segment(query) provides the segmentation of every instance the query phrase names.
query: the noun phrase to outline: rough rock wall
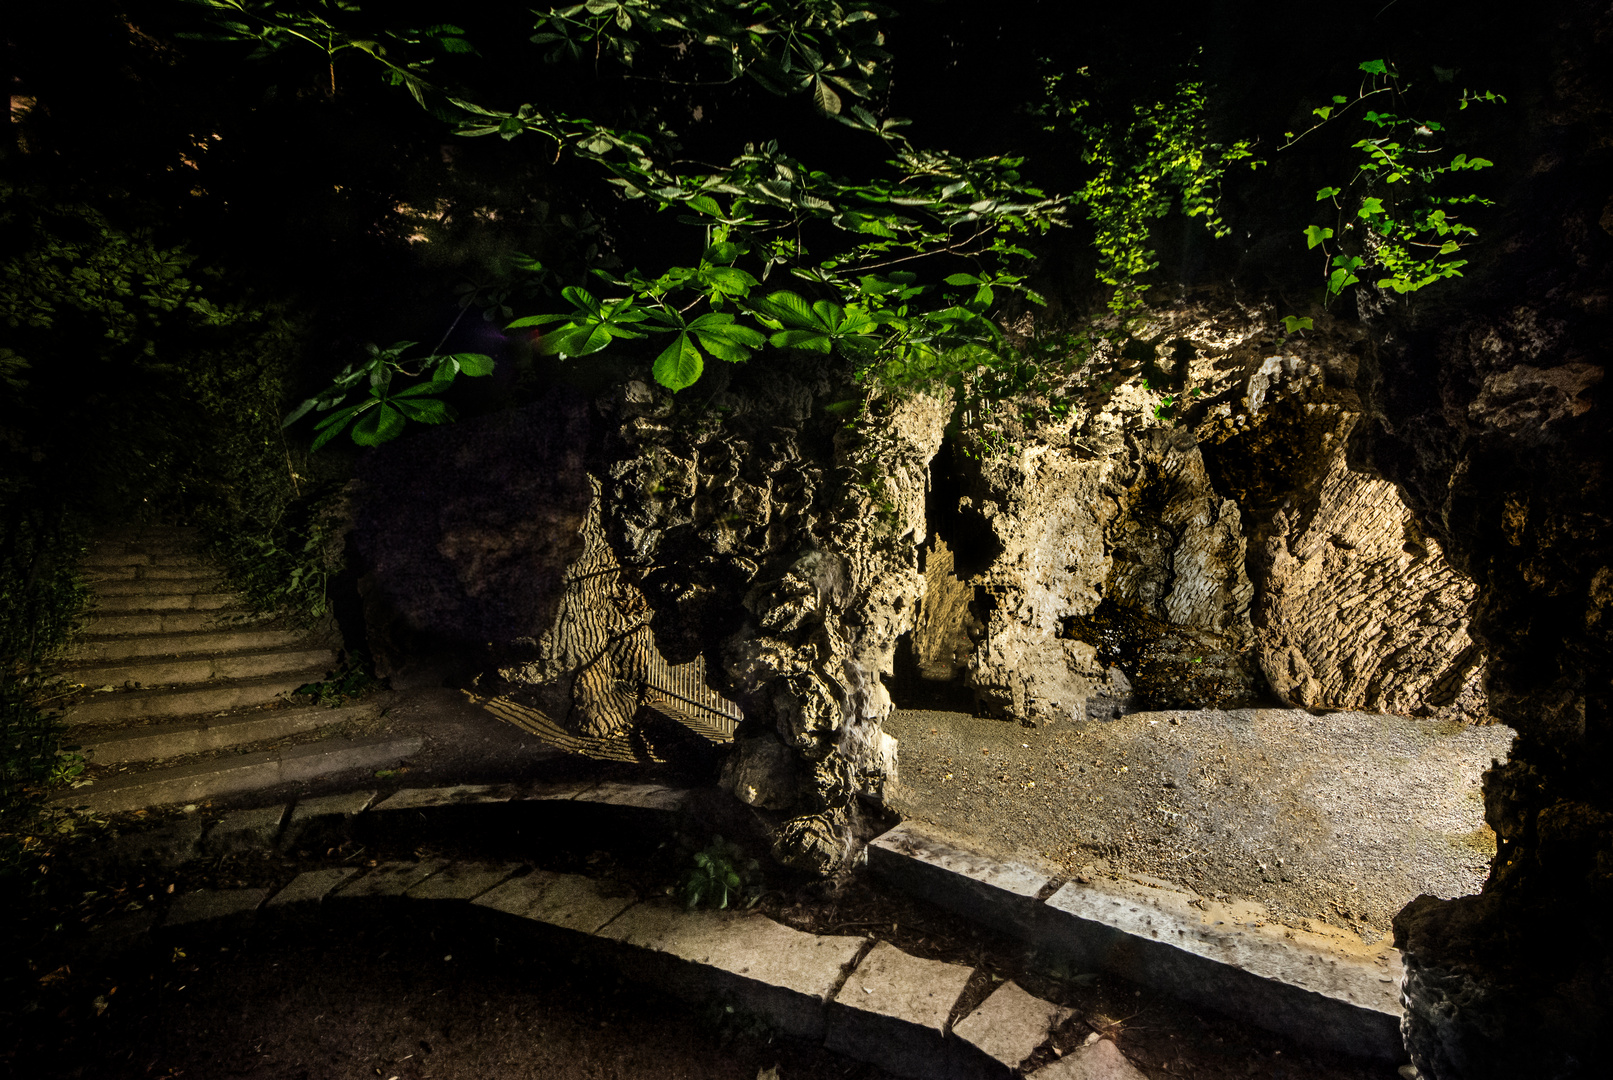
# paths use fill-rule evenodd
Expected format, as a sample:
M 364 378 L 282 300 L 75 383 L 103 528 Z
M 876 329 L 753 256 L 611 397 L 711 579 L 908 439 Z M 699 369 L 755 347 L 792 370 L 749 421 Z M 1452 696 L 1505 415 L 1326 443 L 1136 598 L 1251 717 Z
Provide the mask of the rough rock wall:
M 398 682 L 477 670 L 488 661 L 488 645 L 529 652 L 536 635 L 551 625 L 566 589 L 566 576 L 585 546 L 580 532 L 592 499 L 587 458 L 593 427 L 587 403 L 576 395 L 558 392 L 532 406 L 426 432 L 361 459 L 355 496 L 353 543 L 364 571 L 360 583 L 370 644 L 379 673 Z M 453 672 L 422 668 L 443 657 Z
M 1422 536 L 1393 486 L 1348 468 L 1347 439 L 1364 408 L 1354 386 L 1365 341 L 1359 331 L 1321 318 L 1313 335 L 1287 339 L 1269 310 L 1210 291 L 1155 308 L 1122 346 L 1101 345 L 1059 394 L 1072 406 L 1059 422 L 1004 426 L 992 450 L 984 439 L 944 451 L 957 506 L 934 507 L 929 592 L 913 643 L 919 677 L 967 682 L 984 708 L 1020 718 L 1107 717 L 1145 703 L 1163 707 L 1232 706 L 1271 692 L 1295 704 L 1483 719 L 1482 655 L 1466 632 L 1473 585 L 1446 565 L 1437 543 Z M 1144 381 L 1190 403 L 1176 418 L 1158 413 L 1164 396 Z M 1014 416 L 1037 410 L 1033 401 L 1015 403 Z
M 608 432 L 601 454 L 601 520 L 630 589 L 647 600 L 647 646 L 675 664 L 703 656 L 717 689 L 742 705 L 745 715 L 723 781 L 743 802 L 792 814 L 779 828 L 776 852 L 782 861 L 827 873 L 843 860 L 855 795 L 877 796 L 896 773 L 896 745 L 880 726 L 892 707 L 885 685 L 898 639 L 910 630 L 924 587 L 917 552 L 924 539 L 927 471 L 950 413 L 948 400 L 924 395 L 874 397 L 849 422 L 823 408 L 848 395 L 831 367 L 806 364 L 789 373 L 743 373 L 694 400 L 636 382 L 598 405 Z M 567 668 L 586 659 L 550 650 L 551 664 L 503 669 L 504 677 L 536 697 L 564 689 Z M 586 574 L 574 576 L 578 608 L 590 607 Z M 635 614 L 609 615 L 615 634 L 625 634 Z M 632 647 L 639 639 L 627 633 L 612 648 Z
M 1264 586 L 1257 613 L 1260 666 L 1274 692 L 1292 703 L 1309 707 L 1469 719 L 1485 717 L 1482 652 L 1468 634 L 1475 585 L 1446 564 L 1439 542 L 1425 536 L 1392 484 L 1349 469 L 1340 453 L 1323 479 L 1314 514 L 1277 511 L 1261 554 Z
M 1540 19 L 1538 36 L 1519 40 L 1519 69 L 1528 76 L 1514 138 L 1493 156 L 1514 163 L 1485 247 L 1491 259 L 1470 269 L 1468 287 L 1407 317 L 1391 306 L 1363 305 L 1381 343 L 1374 359 L 1374 418 L 1362 438 L 1373 463 L 1408 494 L 1421 522 L 1479 587 L 1472 633 L 1489 652 L 1489 706 L 1520 734 L 1510 759 L 1485 776 L 1486 813 L 1501 848 L 1483 894 L 1447 901 L 1422 896 L 1396 918 L 1396 940 L 1406 955 L 1407 1043 L 1423 1075 L 1439 1080 L 1524 1076 L 1552 1078 L 1604 1076 L 1613 1052 L 1613 936 L 1603 915 L 1613 909 L 1613 496 L 1609 488 L 1608 357 L 1613 334 L 1613 203 L 1606 180 L 1613 162 L 1613 17 L 1606 4 L 1567 3 Z

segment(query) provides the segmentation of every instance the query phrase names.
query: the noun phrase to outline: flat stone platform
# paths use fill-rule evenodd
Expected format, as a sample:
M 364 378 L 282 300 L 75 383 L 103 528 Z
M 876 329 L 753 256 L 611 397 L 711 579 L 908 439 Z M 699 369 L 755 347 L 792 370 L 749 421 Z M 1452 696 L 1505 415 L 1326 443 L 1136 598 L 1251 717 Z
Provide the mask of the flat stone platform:
M 1248 920 L 1269 919 L 1302 930 L 1344 930 L 1370 945 L 1387 934 L 1393 914 L 1422 892 L 1448 898 L 1478 892 L 1494 851 L 1494 837 L 1484 822 L 1479 780 L 1494 758 L 1506 758 L 1514 732 L 1505 726 L 1472 726 L 1353 712 L 1314 715 L 1299 709 L 1250 709 L 1231 711 L 1140 712 L 1111 721 L 1082 721 L 1039 727 L 951 712 L 896 710 L 885 726 L 900 742 L 900 782 L 886 800 L 902 817 L 932 823 L 1005 860 L 1031 864 L 1054 876 L 1128 880 L 1240 907 Z

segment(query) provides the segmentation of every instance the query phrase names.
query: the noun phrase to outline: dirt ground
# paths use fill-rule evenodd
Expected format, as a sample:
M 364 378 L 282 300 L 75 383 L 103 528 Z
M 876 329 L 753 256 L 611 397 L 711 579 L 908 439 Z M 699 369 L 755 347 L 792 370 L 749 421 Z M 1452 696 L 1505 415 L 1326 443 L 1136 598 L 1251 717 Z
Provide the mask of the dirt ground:
M 1072 722 L 1039 727 L 948 712 L 896 711 L 885 726 L 899 741 L 900 783 L 889 805 L 904 816 L 930 821 L 988 848 L 1067 874 L 1105 873 L 1188 891 L 1220 901 L 1254 901 L 1279 920 L 1308 930 L 1314 921 L 1350 929 L 1370 944 L 1389 931 L 1392 915 L 1422 892 L 1448 898 L 1480 890 L 1495 840 L 1484 821 L 1479 779 L 1494 757 L 1505 758 L 1514 733 L 1501 725 L 1475 727 L 1355 713 L 1312 714 L 1288 708 L 1136 713 L 1111 721 Z
M 750 1080 L 775 1067 L 780 1080 L 887 1080 L 884 1071 L 851 1063 L 818 1047 L 751 1029 L 722 1009 L 699 1008 L 627 982 L 562 951 L 525 949 L 466 919 L 436 917 L 400 905 L 388 917 L 224 924 L 193 929 L 94 971 L 61 975 L 53 992 L 8 1040 L 9 1075 L 79 1080 L 256 1078 L 278 1080 L 378 1077 L 384 1080 L 641 1080 L 645 1078 Z

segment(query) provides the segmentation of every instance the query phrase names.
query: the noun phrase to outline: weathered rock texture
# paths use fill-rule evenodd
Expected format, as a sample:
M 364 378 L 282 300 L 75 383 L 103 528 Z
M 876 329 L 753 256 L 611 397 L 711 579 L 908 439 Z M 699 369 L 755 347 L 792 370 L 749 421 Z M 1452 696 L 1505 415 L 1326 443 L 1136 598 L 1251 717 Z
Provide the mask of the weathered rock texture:
M 1511 758 L 1485 777 L 1486 814 L 1501 846 L 1483 894 L 1449 901 L 1420 897 L 1396 921 L 1397 942 L 1406 953 L 1407 1042 L 1422 1073 L 1432 1079 L 1604 1076 L 1613 1046 L 1613 829 L 1613 587 L 1613 492 L 1609 492 L 1608 346 L 1613 337 L 1613 214 L 1606 179 L 1613 154 L 1613 18 L 1605 4 L 1560 4 L 1541 25 L 1539 42 L 1520 41 L 1519 69 L 1530 73 L 1516 129 L 1494 132 L 1514 166 L 1500 205 L 1507 209 L 1487 243 L 1493 261 L 1470 270 L 1467 288 L 1408 317 L 1391 307 L 1364 307 L 1382 344 L 1373 358 L 1375 421 L 1363 431 L 1371 461 L 1406 492 L 1423 525 L 1478 587 L 1473 633 L 1489 652 L 1489 706 L 1520 734 Z
M 1349 470 L 1340 454 L 1326 473 L 1313 515 L 1278 511 L 1260 554 L 1264 588 L 1256 614 L 1262 670 L 1275 694 L 1298 705 L 1424 716 L 1484 717 L 1482 652 L 1467 633 L 1475 586 L 1445 563 L 1438 542 L 1425 536 L 1392 484 Z
M 1269 312 L 1208 292 L 1157 307 L 1129 340 L 1102 339 L 1077 374 L 1050 395 L 1071 405 L 1059 422 L 1001 424 L 994 441 L 968 431 L 938 462 L 926 595 L 912 645 L 915 678 L 968 686 L 983 709 L 1023 718 L 1108 717 L 1135 707 L 1231 707 L 1270 693 L 1298 705 L 1483 719 L 1482 655 L 1466 632 L 1474 588 L 1446 564 L 1437 543 L 1424 537 L 1392 485 L 1349 469 L 1346 442 L 1364 407 L 1354 387 L 1365 342 L 1359 331 L 1328 322 L 1306 340 L 1286 339 Z M 1164 396 L 1144 381 L 1190 403 L 1177 418 L 1157 414 Z M 1047 403 L 1016 401 L 1015 415 Z
M 878 798 L 897 770 L 895 742 L 883 731 L 893 675 L 963 688 L 987 711 L 1035 722 L 1114 716 L 1138 707 L 1234 707 L 1274 690 L 1298 704 L 1477 715 L 1480 654 L 1465 634 L 1471 590 L 1413 525 L 1390 485 L 1348 470 L 1343 446 L 1362 409 L 1353 387 L 1363 339 L 1337 327 L 1306 341 L 1284 340 L 1267 308 L 1240 306 L 1212 290 L 1158 306 L 1132 335 L 1106 334 L 1050 400 L 1023 395 L 1004 416 L 1042 413 L 1042 424 L 968 422 L 946 439 L 955 408 L 946 395 L 863 393 L 828 361 L 780 369 L 719 369 L 699 392 L 676 396 L 637 380 L 591 403 L 565 393 L 516 413 L 413 436 L 375 459 L 358 534 L 370 568 L 366 593 L 384 665 L 430 646 L 459 648 L 463 668 L 576 737 L 618 738 L 663 701 L 656 672 L 702 683 L 682 696 L 744 715 L 721 782 L 745 803 L 786 814 L 776 853 L 787 862 L 827 873 L 842 862 L 857 795 Z M 1174 418 L 1154 386 L 1189 404 Z

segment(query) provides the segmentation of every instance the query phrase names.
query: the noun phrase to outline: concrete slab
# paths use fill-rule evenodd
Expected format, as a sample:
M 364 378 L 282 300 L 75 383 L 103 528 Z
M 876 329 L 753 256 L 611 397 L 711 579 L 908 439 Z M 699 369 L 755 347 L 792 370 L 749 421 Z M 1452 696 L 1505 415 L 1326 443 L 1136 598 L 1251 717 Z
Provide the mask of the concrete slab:
M 470 901 L 510 878 L 524 868 L 523 864 L 512 862 L 495 865 L 472 863 L 458 863 L 447 866 L 420 883 L 409 888 L 404 895 L 413 900 L 431 900 Z
M 876 1065 L 900 1076 L 931 1077 L 948 1074 L 954 1058 L 944 1038 L 946 1020 L 973 972 L 967 967 L 913 957 L 884 942 L 878 943 L 848 977 L 828 1009 L 826 1048 Z
M 351 882 L 344 885 L 332 894 L 333 898 L 347 899 L 397 897 L 448 865 L 446 860 L 428 859 L 416 863 L 404 862 L 382 863 Z
M 248 889 L 208 890 L 182 894 L 175 897 L 169 909 L 164 926 L 174 926 L 227 917 L 257 910 L 270 890 L 259 888 Z
M 1039 948 L 1081 970 L 1102 969 L 1283 1034 L 1316 1048 L 1391 1061 L 1402 1060 L 1399 989 L 1402 970 L 1398 952 L 1386 943 L 1373 947 L 1345 937 L 1327 937 L 1238 917 L 1236 910 L 1214 903 L 1195 908 L 1185 894 L 1126 882 L 1111 881 L 1090 885 L 1069 882 L 1047 899 L 1048 916 Z
M 396 764 L 420 750 L 424 741 L 420 735 L 389 735 L 354 739 L 328 739 L 288 749 L 281 756 L 280 779 L 285 782 L 295 782 L 356 769 L 373 769 Z
M 142 725 L 131 730 L 114 730 L 79 740 L 86 758 L 94 764 L 112 764 L 168 758 L 223 749 L 290 736 L 374 714 L 374 706 L 364 704 L 336 708 L 316 707 L 277 709 L 203 720 Z
M 517 797 L 522 800 L 570 800 L 598 786 L 600 782 L 596 780 L 578 780 L 574 781 L 547 782 L 534 785 Z
M 274 630 L 221 630 L 217 631 L 153 635 L 140 637 L 83 639 L 72 642 L 65 652 L 69 662 L 93 663 L 161 656 L 180 656 L 189 654 L 233 652 L 251 649 L 272 649 L 296 645 L 304 636 L 297 631 Z
M 139 595 L 97 597 L 95 610 L 106 613 L 190 611 L 213 611 L 231 606 L 239 602 L 233 594 L 217 592 L 177 592 L 147 593 Z
M 638 901 L 635 896 L 605 896 L 595 881 L 582 876 L 540 870 L 505 882 L 473 901 L 476 905 L 525 919 L 587 934 L 593 934 Z
M 1048 1039 L 1053 1030 L 1066 1021 L 1071 1014 L 1070 1010 L 1031 995 L 1010 980 L 996 988 L 981 1005 L 954 1026 L 953 1033 L 960 1043 L 978 1051 L 985 1075 L 1013 1076 L 1020 1063 Z
M 320 901 L 333 890 L 356 873 L 356 869 L 348 866 L 301 873 L 266 902 L 265 906 L 270 908 L 299 903 L 310 903 Z
M 134 832 L 123 833 L 93 856 L 96 861 L 124 867 L 153 867 L 168 868 L 177 866 L 197 856 L 206 824 L 199 814 L 191 814 L 157 827 Z
M 267 788 L 286 782 L 298 782 L 353 770 L 370 770 L 396 764 L 419 751 L 424 742 L 420 735 L 397 735 L 355 739 L 331 738 L 283 750 L 227 755 L 186 765 L 129 773 L 86 787 L 61 791 L 49 800 L 54 805 L 81 807 L 103 812 L 130 810 L 178 802 L 195 802 L 235 792 Z
M 1147 1080 L 1147 1076 L 1133 1065 L 1111 1040 L 1099 1039 L 1030 1074 L 1037 1080 Z
M 909 820 L 872 841 L 867 848 L 870 871 L 893 885 L 1013 936 L 1024 938 L 1033 934 L 1044 910 L 1036 895 L 1048 884 L 1050 877 L 1036 869 L 983 852 L 978 847 L 938 827 Z
M 99 694 L 82 703 L 70 707 L 63 713 L 63 721 L 70 725 L 170 716 L 193 716 L 270 703 L 306 684 L 324 678 L 324 668 L 289 675 L 269 676 L 179 690 L 152 689 Z
M 374 790 L 360 790 L 300 800 L 293 807 L 281 836 L 280 846 L 287 850 L 300 843 L 347 834 L 350 828 L 352 818 L 366 809 L 376 797 Z
M 208 832 L 202 843 L 202 851 L 209 855 L 219 855 L 237 851 L 259 849 L 266 850 L 273 847 L 288 809 L 288 804 L 277 804 L 264 807 L 231 811 L 218 820 Z
M 587 790 L 576 795 L 574 801 L 587 802 L 671 812 L 681 811 L 687 807 L 690 794 L 685 790 L 656 785 L 633 784 L 605 781 L 593 786 Z
M 273 786 L 280 779 L 279 753 L 267 751 L 236 755 L 187 765 L 127 774 L 99 781 L 91 786 L 58 792 L 48 800 L 53 805 L 87 808 L 93 812 L 116 812 L 169 804 L 198 802 L 236 792 Z
M 755 913 L 692 911 L 665 904 L 641 904 L 625 911 L 601 930 L 599 936 L 685 962 L 661 973 L 670 976 L 671 989 L 735 999 L 740 1007 L 765 1018 L 774 1028 L 796 1037 L 816 1040 L 825 1037 L 826 1003 L 842 979 L 845 970 L 866 942 L 862 937 L 818 936 L 798 931 Z
M 517 790 L 513 785 L 468 784 L 444 787 L 402 789 L 372 807 L 374 812 L 434 808 L 444 806 L 485 804 L 511 801 Z

